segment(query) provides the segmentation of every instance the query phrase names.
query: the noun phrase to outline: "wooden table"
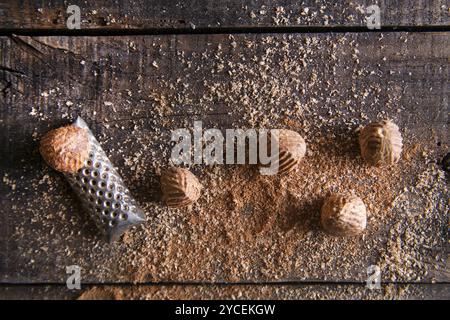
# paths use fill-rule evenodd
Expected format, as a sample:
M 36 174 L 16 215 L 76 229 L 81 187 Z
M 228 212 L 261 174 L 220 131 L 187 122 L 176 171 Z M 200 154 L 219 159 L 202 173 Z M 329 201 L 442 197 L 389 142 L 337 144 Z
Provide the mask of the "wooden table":
M 0 155 L 0 208 L 0 298 L 75 298 L 95 285 L 94 295 L 115 298 L 266 298 L 289 299 L 316 298 L 449 298 L 448 231 L 448 174 L 442 168 L 442 160 L 449 150 L 448 119 L 450 48 L 449 9 L 447 1 L 381 1 L 381 30 L 367 30 L 365 19 L 366 1 L 248 1 L 114 1 L 73 1 L 80 7 L 82 21 L 80 30 L 67 30 L 65 1 L 5 2 L 0 3 Z M 313 190 L 310 198 L 300 192 L 301 174 L 289 180 L 261 180 L 241 168 L 195 166 L 191 168 L 207 186 L 207 195 L 194 208 L 178 211 L 166 209 L 159 200 L 158 173 L 170 155 L 170 133 L 174 128 L 191 127 L 196 119 L 208 128 L 283 127 L 306 134 L 312 160 L 301 167 L 324 193 L 355 184 L 371 206 L 370 228 L 364 238 L 353 240 L 332 240 L 318 228 L 317 214 L 322 201 Z M 48 130 L 73 121 L 78 116 L 84 117 L 148 216 L 148 222 L 126 234 L 123 241 L 111 247 L 100 238 L 62 176 L 46 167 L 37 150 L 39 137 Z M 386 116 L 400 125 L 405 141 L 404 158 L 396 169 L 388 169 L 388 174 L 362 167 L 354 137 L 359 126 Z M 79 265 L 82 269 L 82 292 L 66 289 L 66 266 Z M 383 290 L 366 289 L 367 266 L 381 266 Z M 234 218 L 245 225 L 247 210 L 264 220 L 248 220 L 245 240 L 230 226 Z M 281 198 L 245 195 L 247 187 L 275 189 Z M 354 179 L 345 179 L 326 171 L 331 169 L 324 157 Z M 242 206 L 223 206 L 237 197 L 246 203 Z M 279 205 L 275 211 L 261 204 L 261 199 Z M 234 183 L 220 185 L 217 176 Z

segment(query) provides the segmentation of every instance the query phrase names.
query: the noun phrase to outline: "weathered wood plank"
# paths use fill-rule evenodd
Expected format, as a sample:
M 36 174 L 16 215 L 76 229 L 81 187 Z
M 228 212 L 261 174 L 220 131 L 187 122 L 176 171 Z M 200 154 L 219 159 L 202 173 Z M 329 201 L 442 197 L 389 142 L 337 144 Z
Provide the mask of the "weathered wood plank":
M 355 34 L 229 35 L 192 35 L 113 37 L 0 37 L 0 65 L 1 95 L 0 106 L 1 202 L 0 281 L 18 283 L 65 282 L 67 265 L 80 265 L 84 284 L 105 281 L 209 281 L 220 282 L 297 280 L 365 281 L 367 266 L 374 264 L 381 266 L 383 281 L 449 281 L 446 247 L 447 180 L 438 164 L 448 150 L 448 104 L 450 35 L 446 33 L 360 33 Z M 191 128 L 194 120 L 202 119 L 205 128 L 280 127 L 297 130 L 307 137 L 309 152 L 298 173 L 287 179 L 257 177 L 252 169 L 235 166 L 192 166 L 205 186 L 205 195 L 194 208 L 179 211 L 166 209 L 160 202 L 157 179 L 158 168 L 167 164 L 170 153 L 170 130 L 182 127 Z M 148 223 L 126 234 L 121 243 L 111 247 L 102 241 L 63 178 L 45 165 L 37 152 L 37 141 L 43 132 L 73 120 L 79 113 L 85 118 L 148 215 Z M 318 222 L 318 213 L 325 194 L 330 190 L 355 190 L 367 203 L 370 211 L 369 228 L 363 238 L 336 240 L 322 233 Z M 400 126 L 405 139 L 404 157 L 398 166 L 384 170 L 364 167 L 359 157 L 355 132 L 359 125 L 384 117 L 393 118 Z
M 193 299 L 197 300 L 208 299 L 230 299 L 234 300 L 247 299 L 296 300 L 339 299 L 351 300 L 355 299 L 362 300 L 395 299 L 399 300 L 418 299 L 448 300 L 450 296 L 450 284 L 414 284 L 382 285 L 380 289 L 371 290 L 362 285 L 326 284 L 321 285 L 301 284 L 299 285 L 176 285 L 159 286 L 145 285 L 121 286 L 90 286 L 84 287 L 80 290 L 69 290 L 62 286 L 0 286 L 0 299 L 10 299 L 19 300 L 28 299 L 51 300 L 55 299 L 118 300 L 175 300 L 180 299 L 184 300 Z
M 120 1 L 103 0 L 99 1 L 71 1 L 70 5 L 77 5 L 81 8 L 82 29 L 187 29 L 230 28 L 304 26 L 314 27 L 331 26 L 366 26 L 366 7 L 377 3 L 381 10 L 382 27 L 401 26 L 449 26 L 448 2 L 442 0 L 425 1 L 403 0 L 371 1 L 364 0 L 343 1 L 306 0 L 302 1 L 288 0 L 281 1 L 261 0 L 246 2 L 232 0 L 220 1 L 208 0 L 174 1 L 155 0 L 149 1 Z M 68 3 L 61 0 L 49 1 L 3 1 L 0 5 L 0 29 L 65 29 L 68 16 L 66 12 Z

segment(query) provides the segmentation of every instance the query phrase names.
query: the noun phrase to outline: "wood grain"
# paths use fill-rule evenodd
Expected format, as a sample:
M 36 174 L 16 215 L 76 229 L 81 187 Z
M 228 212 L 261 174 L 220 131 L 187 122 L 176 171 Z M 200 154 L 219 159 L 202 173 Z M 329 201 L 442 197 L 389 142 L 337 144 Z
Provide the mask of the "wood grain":
M 448 2 L 441 0 L 424 1 L 402 0 L 373 1 L 361 0 L 349 1 L 285 0 L 280 2 L 269 0 L 257 0 L 246 2 L 234 0 L 218 1 L 210 0 L 173 1 L 156 0 L 146 1 L 120 1 L 103 0 L 99 1 L 73 1 L 69 4 L 80 6 L 83 29 L 184 29 L 188 30 L 218 28 L 249 28 L 298 26 L 319 27 L 366 26 L 364 9 L 369 5 L 378 4 L 381 8 L 382 27 L 415 26 L 448 26 L 449 22 Z M 51 1 L 1 1 L 0 6 L 0 29 L 66 29 L 67 11 L 68 4 L 63 0 Z
M 429 154 L 427 158 L 405 173 L 400 182 L 409 186 L 430 163 L 438 163 L 448 150 L 449 33 L 350 33 L 346 34 L 238 35 L 178 35 L 110 37 L 36 37 L 14 36 L 0 38 L 0 155 L 0 174 L 3 178 L 0 191 L 1 220 L 0 229 L 0 281 L 4 283 L 66 283 L 65 266 L 77 264 L 83 268 L 83 283 L 147 281 L 211 282 L 274 281 L 365 281 L 367 265 L 379 262 L 380 250 L 388 249 L 389 227 L 396 223 L 402 224 L 408 209 L 399 212 L 388 225 L 369 234 L 366 241 L 381 247 L 360 244 L 363 249 L 350 269 L 344 269 L 340 255 L 332 256 L 327 252 L 317 252 L 317 261 L 301 268 L 291 267 L 285 269 L 275 263 L 269 274 L 251 274 L 232 269 L 235 262 L 263 265 L 265 257 L 255 248 L 249 256 L 203 255 L 197 263 L 210 264 L 210 269 L 190 272 L 185 262 L 193 259 L 182 255 L 175 265 L 164 265 L 168 246 L 177 239 L 177 234 L 167 230 L 193 228 L 193 233 L 204 234 L 161 207 L 156 181 L 156 167 L 168 159 L 170 129 L 192 126 L 194 120 L 202 119 L 205 127 L 227 128 L 246 127 L 254 123 L 242 101 L 229 87 L 235 81 L 259 81 L 260 75 L 252 72 L 258 59 L 273 51 L 268 85 L 292 89 L 292 97 L 276 93 L 272 104 L 269 95 L 256 116 L 256 122 L 263 121 L 268 113 L 278 115 L 262 125 L 296 128 L 295 122 L 312 122 L 311 136 L 331 131 L 343 138 L 365 120 L 385 115 L 394 118 L 409 139 L 415 137 Z M 136 278 L 137 271 L 118 265 L 118 261 L 150 258 L 134 250 L 135 243 L 122 243 L 112 247 L 102 241 L 62 177 L 45 166 L 37 151 L 37 141 L 44 132 L 74 119 L 78 115 L 83 116 L 121 173 L 139 202 L 143 204 L 150 218 L 146 227 L 133 232 L 136 242 L 154 243 L 154 262 L 146 262 L 149 272 Z M 449 280 L 445 256 L 447 216 L 439 204 L 445 197 L 445 189 L 439 189 L 428 217 L 417 220 L 412 236 L 424 234 L 424 241 L 439 244 L 429 248 L 422 245 L 416 257 L 421 260 L 411 265 L 412 276 L 405 275 L 402 281 L 424 282 Z M 310 107 L 305 114 L 297 114 L 291 100 L 283 106 L 283 99 L 298 99 Z M 288 259 L 293 259 L 315 248 L 299 245 Z M 175 218 L 163 233 L 157 233 L 166 215 Z M 430 272 L 418 279 L 417 272 L 425 262 L 431 265 Z M 301 73 L 290 70 L 297 63 L 282 65 L 285 58 L 302 65 Z M 271 91 L 266 87 L 256 87 L 263 97 Z M 321 128 L 313 129 L 322 119 L 331 119 Z M 334 269 L 323 268 L 324 260 L 334 264 Z M 313 230 L 315 238 L 324 240 L 319 231 Z M 218 61 L 225 62 L 225 66 L 218 66 Z

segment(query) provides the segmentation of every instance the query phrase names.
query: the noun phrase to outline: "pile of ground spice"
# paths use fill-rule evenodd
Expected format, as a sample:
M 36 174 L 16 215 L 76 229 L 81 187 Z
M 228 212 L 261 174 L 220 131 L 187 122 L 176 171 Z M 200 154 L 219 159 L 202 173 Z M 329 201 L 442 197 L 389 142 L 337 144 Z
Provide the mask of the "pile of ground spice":
M 381 265 L 385 280 L 421 279 L 427 273 L 425 266 L 416 265 L 414 269 L 408 261 L 420 260 L 419 247 L 426 244 L 431 247 L 439 245 L 434 237 L 413 234 L 414 239 L 406 239 L 410 250 L 384 243 L 387 239 L 399 239 L 398 223 L 404 228 L 414 228 L 415 222 L 405 223 L 397 211 L 399 199 L 406 197 L 410 206 L 423 197 L 420 190 L 410 186 L 411 182 L 403 178 L 412 176 L 422 163 L 424 150 L 407 136 L 414 145 L 406 144 L 402 161 L 396 166 L 385 168 L 368 167 L 359 156 L 356 131 L 352 130 L 338 135 L 316 137 L 308 145 L 308 153 L 296 172 L 285 176 L 261 176 L 256 167 L 240 166 L 205 168 L 199 175 L 206 190 L 199 202 L 191 209 L 177 210 L 165 209 L 163 214 L 150 219 L 151 228 L 127 234 L 125 241 L 137 258 L 128 261 L 136 282 L 155 281 L 166 279 L 190 281 L 193 275 L 199 275 L 195 280 L 205 279 L 222 282 L 245 280 L 252 281 L 285 280 L 294 278 L 320 280 L 335 279 L 365 279 L 368 265 Z M 330 192 L 353 192 L 363 199 L 368 209 L 368 227 L 363 236 L 346 238 L 332 237 L 322 231 L 319 223 L 320 209 L 324 199 Z M 435 166 L 430 165 L 430 169 L 421 175 L 439 184 L 430 203 L 442 205 L 441 209 L 423 211 L 424 207 L 415 207 L 417 219 L 430 219 L 444 208 L 439 191 L 445 187 L 445 179 Z M 163 246 L 155 234 L 170 234 L 170 240 Z M 168 212 L 174 223 L 168 226 L 162 222 L 167 218 Z M 391 256 L 397 257 L 396 263 L 389 264 L 387 259 Z M 408 210 L 404 210 L 402 215 L 409 215 Z M 148 268 L 156 263 L 158 268 Z M 420 179 L 418 185 L 425 183 Z M 155 261 L 155 257 L 164 257 Z M 400 272 L 396 268 L 406 269 Z

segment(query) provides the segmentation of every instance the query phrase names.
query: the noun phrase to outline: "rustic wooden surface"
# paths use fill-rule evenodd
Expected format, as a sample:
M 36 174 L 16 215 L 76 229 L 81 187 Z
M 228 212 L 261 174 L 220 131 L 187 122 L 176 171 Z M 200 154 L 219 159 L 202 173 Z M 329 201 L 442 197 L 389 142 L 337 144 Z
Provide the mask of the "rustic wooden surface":
M 167 157 L 167 143 L 172 128 L 191 126 L 194 120 L 201 118 L 207 127 L 229 128 L 247 124 L 246 109 L 226 102 L 204 103 L 205 82 L 227 84 L 231 79 L 225 74 L 219 73 L 213 59 L 200 59 L 205 50 L 213 55 L 220 45 L 224 60 L 237 63 L 242 56 L 248 59 L 243 66 L 250 67 L 253 56 L 262 56 L 267 49 L 279 50 L 285 42 L 294 44 L 286 50 L 286 55 L 295 58 L 298 44 L 315 39 L 328 49 L 310 52 L 304 71 L 305 82 L 315 73 L 321 83 L 331 82 L 316 93 L 306 92 L 304 100 L 326 96 L 330 87 L 339 87 L 332 105 L 338 109 L 351 99 L 356 107 L 355 113 L 345 113 L 337 128 L 362 112 L 370 119 L 384 113 L 395 118 L 409 136 L 419 137 L 433 150 L 429 160 L 437 164 L 448 151 L 448 111 L 450 34 L 445 32 L 413 33 L 398 32 L 380 33 L 359 32 L 343 34 L 322 33 L 292 34 L 250 34 L 146 35 L 102 37 L 83 36 L 79 37 L 61 36 L 49 37 L 9 35 L 0 37 L 0 144 L 0 176 L 4 177 L 0 189 L 0 283 L 16 284 L 65 283 L 65 266 L 75 264 L 83 267 L 83 283 L 126 282 L 135 281 L 128 270 L 117 269 L 115 257 L 131 254 L 125 245 L 107 246 L 97 236 L 95 228 L 82 211 L 64 179 L 47 168 L 37 152 L 38 137 L 49 129 L 71 122 L 78 114 L 85 118 L 112 160 L 119 168 L 132 192 L 141 203 L 158 203 L 160 199 L 157 188 L 149 188 L 157 178 L 153 170 L 140 177 L 123 159 L 138 153 L 142 143 L 149 147 L 137 164 L 163 162 Z M 366 1 L 353 1 L 352 5 L 329 4 L 320 12 L 321 2 L 303 1 L 317 16 L 301 16 L 297 2 L 283 1 L 283 13 L 270 1 L 254 1 L 244 6 L 237 2 L 196 1 L 195 6 L 203 8 L 200 12 L 186 9 L 187 3 L 141 2 L 117 6 L 109 1 L 80 3 L 84 29 L 168 29 L 249 28 L 296 26 L 320 27 L 325 26 L 364 26 L 364 14 L 357 8 L 366 5 Z M 416 231 L 441 240 L 441 245 L 423 251 L 423 260 L 431 263 L 431 271 L 420 279 L 407 277 L 401 281 L 418 283 L 441 282 L 440 286 L 421 287 L 406 297 L 449 297 L 449 261 L 436 259 L 436 255 L 447 257 L 446 236 L 447 214 L 436 207 L 438 219 L 423 220 Z M 55 1 L 50 8 L 46 2 L 4 2 L 0 3 L 0 31 L 15 30 L 64 29 L 66 15 L 63 2 Z M 411 1 L 384 1 L 382 7 L 383 26 L 448 26 L 448 7 L 445 1 L 429 1 L 411 4 Z M 365 267 L 378 261 L 378 252 L 369 250 L 367 255 L 348 275 L 324 271 L 318 262 L 307 275 L 294 269 L 282 275 L 284 281 L 365 282 Z M 196 282 L 214 282 L 279 281 L 279 278 L 258 277 L 229 279 L 226 272 L 219 271 L 212 275 L 192 274 L 190 278 L 157 277 L 155 281 Z M 0 297 L 17 297 L 29 288 L 2 285 Z M 61 295 L 73 299 L 77 294 L 51 288 L 49 298 Z M 354 92 L 368 87 L 381 89 L 376 93 L 356 97 Z M 379 241 L 388 240 L 389 228 L 371 236 Z M 327 107 L 317 109 L 316 117 L 327 117 Z M 348 294 L 368 299 L 372 296 L 350 290 Z M 288 293 L 267 295 L 268 298 L 290 298 Z M 166 107 L 158 93 L 175 102 Z M 306 292 L 302 289 L 290 297 L 301 298 Z M 155 293 L 149 295 L 171 297 L 171 292 Z M 257 44 L 251 50 L 245 47 L 246 41 Z M 412 174 L 405 177 L 405 181 L 413 181 L 418 178 Z M 53 196 L 50 203 L 41 198 L 49 193 Z M 32 291 L 42 295 L 42 287 L 36 286 Z M 333 289 L 329 297 L 346 291 Z M 326 63 L 332 54 L 338 58 L 332 63 Z M 140 281 L 153 282 L 155 278 L 147 277 Z M 168 86 L 181 78 L 181 85 Z M 136 143 L 130 140 L 130 134 L 136 135 Z M 280 119 L 269 124 L 276 125 L 283 123 Z M 392 114 L 397 105 L 401 112 Z M 273 72 L 283 72 L 279 65 Z M 261 41 L 271 37 L 272 43 Z M 187 69 L 185 59 L 192 64 Z M 336 49 L 329 49 L 341 41 Z
M 124 163 L 124 157 L 139 151 L 142 144 L 150 144 L 138 163 L 165 162 L 170 129 L 192 125 L 192 121 L 201 117 L 205 127 L 232 128 L 245 122 L 245 110 L 230 104 L 218 103 L 192 103 L 205 95 L 204 81 L 228 81 L 227 76 L 213 73 L 214 61 L 209 65 L 193 60 L 191 69 L 186 69 L 178 59 L 181 50 L 189 60 L 210 47 L 213 53 L 221 43 L 229 59 L 237 56 L 226 43 L 231 40 L 225 35 L 104 37 L 31 37 L 13 36 L 0 38 L 2 69 L 2 90 L 1 125 L 4 133 L 1 137 L 2 171 L 15 185 L 5 183 L 2 188 L 2 236 L 8 240 L 3 242 L 2 282 L 61 282 L 66 278 L 64 266 L 78 264 L 88 273 L 84 278 L 85 282 L 114 281 L 132 281 L 127 270 L 115 270 L 116 259 L 127 252 L 125 245 L 110 247 L 98 239 L 91 223 L 83 217 L 78 204 L 62 177 L 48 169 L 37 154 L 36 145 L 38 137 L 50 128 L 66 123 L 79 114 L 86 119 L 141 203 L 159 203 L 158 192 L 152 187 L 155 172 L 146 172 L 144 177 L 138 175 Z M 373 32 L 342 35 L 292 35 L 289 39 L 281 35 L 270 36 L 276 47 L 284 41 L 293 42 L 313 37 L 321 43 L 331 45 L 341 39 L 346 39 L 336 52 L 335 68 L 339 74 L 332 76 L 327 65 L 321 63 L 325 53 L 318 50 L 311 53 L 307 70 L 315 70 L 319 76 L 319 83 L 327 81 L 340 87 L 338 102 L 353 98 L 355 103 L 361 103 L 369 119 L 384 110 L 371 107 L 383 99 L 384 108 L 392 108 L 399 125 L 412 135 L 423 138 L 433 149 L 433 161 L 439 162 L 448 148 L 447 144 L 448 54 L 450 36 L 445 33 L 389 33 L 381 37 Z M 291 271 L 291 279 L 347 281 L 364 281 L 366 276 L 364 267 L 376 261 L 377 253 L 369 251 L 361 262 L 361 268 L 348 275 L 328 273 L 319 267 L 307 276 L 300 271 Z M 424 222 L 423 231 L 434 230 L 429 236 L 445 239 L 446 212 L 441 212 L 440 219 Z M 165 92 L 172 99 L 183 92 L 180 104 L 175 103 L 168 109 L 161 109 L 161 104 L 147 90 Z M 356 84 L 360 88 L 366 85 L 381 86 L 381 95 L 355 98 L 351 88 Z M 177 83 L 178 77 L 194 80 L 188 91 L 171 93 L 167 83 Z M 448 281 L 445 264 L 419 281 Z M 352 76 L 352 69 L 348 68 L 356 59 L 367 73 L 350 82 L 340 81 Z M 240 35 L 233 38 L 240 44 L 250 39 L 256 43 L 265 35 Z M 433 262 L 436 253 L 445 254 L 445 245 L 427 253 Z M 192 278 L 179 280 L 210 281 L 200 274 L 190 274 Z M 313 114 L 326 116 L 328 107 L 324 106 Z M 226 273 L 217 273 L 212 280 L 227 279 Z M 357 44 L 359 55 L 355 58 L 350 43 Z M 258 44 L 255 50 L 259 52 L 267 48 L 269 44 Z M 248 49 L 239 45 L 236 49 L 245 55 Z M 355 110 L 355 114 L 344 116 L 350 119 L 362 111 Z M 382 233 L 373 237 L 383 239 L 388 234 Z M 398 98 L 390 101 L 388 96 L 392 94 Z M 134 125 L 139 125 L 141 130 L 133 131 Z M 158 67 L 152 67 L 152 61 L 157 61 Z M 131 131 L 137 140 L 129 139 Z M 113 108 L 104 102 L 113 101 Z M 43 194 L 52 199 L 44 201 Z M 197 69 L 197 63 L 202 64 L 202 69 Z M 166 280 L 177 280 L 174 275 Z M 184 95 L 194 95 L 186 100 Z M 147 207 L 151 217 L 152 207 Z
M 444 0 L 421 1 L 405 0 L 367 1 L 368 0 L 340 1 L 307 0 L 303 1 L 289 0 L 280 1 L 266 0 L 243 1 L 234 0 L 218 1 L 210 0 L 176 1 L 155 0 L 149 1 L 120 1 L 103 0 L 99 1 L 73 1 L 69 4 L 77 5 L 81 8 L 82 29 L 159 29 L 163 28 L 174 29 L 188 29 L 232 28 L 290 27 L 299 26 L 318 27 L 365 26 L 365 7 L 379 3 L 383 27 L 418 26 L 449 26 L 449 4 Z M 67 11 L 68 4 L 64 1 L 16 1 L 2 0 L 0 4 L 0 27 L 4 29 L 57 29 L 66 30 Z

